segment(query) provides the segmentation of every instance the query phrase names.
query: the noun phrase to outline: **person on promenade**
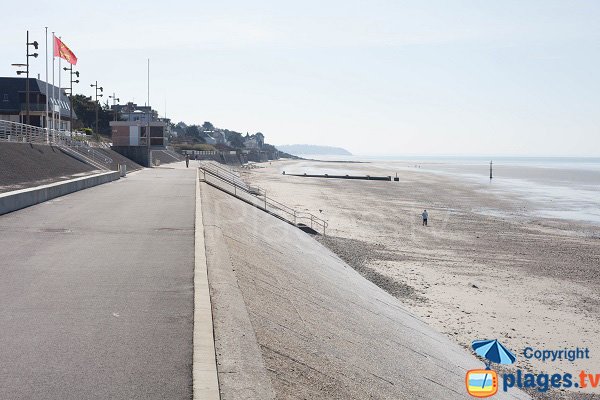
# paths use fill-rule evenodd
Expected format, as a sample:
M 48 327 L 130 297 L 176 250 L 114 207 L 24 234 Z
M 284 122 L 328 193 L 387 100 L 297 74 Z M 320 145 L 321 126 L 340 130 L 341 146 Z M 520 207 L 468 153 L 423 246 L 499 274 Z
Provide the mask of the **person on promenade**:
M 427 226 L 428 218 L 428 214 L 427 210 L 423 210 L 425 211 L 422 214 L 423 226 Z
M 189 154 L 186 153 L 185 157 L 186 167 L 187 168 L 189 168 L 189 163 L 190 157 L 189 159 Z

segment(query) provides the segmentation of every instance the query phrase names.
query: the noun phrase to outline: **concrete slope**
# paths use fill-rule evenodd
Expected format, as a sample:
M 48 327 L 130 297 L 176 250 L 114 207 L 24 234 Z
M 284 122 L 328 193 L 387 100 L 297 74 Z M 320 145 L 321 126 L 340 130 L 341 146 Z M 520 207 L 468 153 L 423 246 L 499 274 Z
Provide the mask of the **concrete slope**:
M 212 303 L 220 388 L 223 399 L 437 399 L 466 399 L 465 371 L 483 366 L 461 348 L 408 313 L 402 306 L 401 302 L 362 277 L 332 253 L 303 232 L 204 183 L 201 190 L 206 249 Z M 522 393 L 516 391 L 500 394 L 495 398 L 527 398 Z
M 6 192 L 40 185 L 94 173 L 95 168 L 84 163 L 66 154 L 59 148 L 55 146 L 36 144 L 4 142 L 0 142 L 0 192 Z
M 126 164 L 128 172 L 132 172 L 143 168 L 142 166 L 120 154 L 110 149 L 104 148 L 97 148 L 96 150 L 104 154 L 112 159 L 113 161 L 109 167 L 112 170 L 118 170 L 120 164 Z
M 175 153 L 169 152 L 165 150 L 152 150 L 152 158 L 153 162 L 157 160 L 159 160 L 161 164 L 166 164 L 183 161 L 185 159 L 179 155 Z
M 0 399 L 191 399 L 192 371 L 195 175 L 195 170 L 147 169 L 130 175 L 126 178 L 65 196 L 0 217 Z

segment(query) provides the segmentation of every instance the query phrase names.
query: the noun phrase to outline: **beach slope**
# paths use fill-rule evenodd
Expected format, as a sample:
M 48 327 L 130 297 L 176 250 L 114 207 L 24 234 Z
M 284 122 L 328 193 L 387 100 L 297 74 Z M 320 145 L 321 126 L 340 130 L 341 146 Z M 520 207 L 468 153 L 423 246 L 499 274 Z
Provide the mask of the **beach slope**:
M 466 370 L 481 368 L 482 364 L 457 345 L 406 311 L 400 301 L 364 278 L 330 251 L 303 232 L 202 182 L 201 197 L 210 288 L 212 302 L 219 381 L 222 399 L 242 398 L 247 399 L 463 399 L 467 397 L 464 384 Z M 499 394 L 496 398 L 528 398 L 517 391 Z

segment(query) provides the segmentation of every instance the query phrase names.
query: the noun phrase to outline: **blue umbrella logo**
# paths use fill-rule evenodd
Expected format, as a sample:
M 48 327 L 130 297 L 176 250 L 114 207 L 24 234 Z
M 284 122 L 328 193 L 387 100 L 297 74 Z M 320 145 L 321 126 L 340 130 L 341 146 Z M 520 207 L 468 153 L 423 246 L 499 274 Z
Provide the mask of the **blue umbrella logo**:
M 513 364 L 517 357 L 497 340 L 477 340 L 472 342 L 472 347 L 476 354 L 488 360 L 486 364 L 486 368 L 489 369 L 490 363 L 505 364 Z
M 476 354 L 486 359 L 486 371 L 491 370 L 490 366 L 492 362 L 499 364 L 511 364 L 515 362 L 516 356 L 509 350 L 505 347 L 497 340 L 477 340 L 472 342 L 472 347 Z M 471 386 L 474 384 L 478 386 L 481 381 L 481 389 L 474 389 L 475 391 L 482 390 L 488 386 L 493 379 L 495 372 L 493 371 L 483 373 L 485 371 L 479 371 L 482 373 L 479 376 L 484 375 L 482 379 L 474 379 Z M 495 393 L 495 390 L 493 393 L 485 395 L 482 393 L 478 395 L 474 394 L 470 391 L 469 393 L 478 397 L 486 397 Z M 469 391 L 469 382 L 467 382 L 467 387 Z

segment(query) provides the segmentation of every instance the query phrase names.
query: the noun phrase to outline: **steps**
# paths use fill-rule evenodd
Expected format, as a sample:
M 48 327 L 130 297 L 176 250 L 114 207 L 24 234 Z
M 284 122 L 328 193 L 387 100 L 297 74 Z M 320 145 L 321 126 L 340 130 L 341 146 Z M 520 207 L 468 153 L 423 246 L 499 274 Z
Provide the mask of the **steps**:
M 59 146 L 62 151 L 71 156 L 79 160 L 100 170 L 110 170 L 110 167 L 109 167 L 113 160 L 99 152 L 91 148 L 85 148 L 77 146 L 69 146 L 63 144 L 59 145 Z
M 199 167 L 200 172 L 199 177 L 200 181 L 204 182 L 265 212 L 310 234 L 326 234 L 327 222 L 317 217 L 310 213 L 296 210 L 270 198 L 262 191 L 251 188 L 232 171 L 228 171 L 222 167 L 218 168 L 210 163 L 201 163 Z

